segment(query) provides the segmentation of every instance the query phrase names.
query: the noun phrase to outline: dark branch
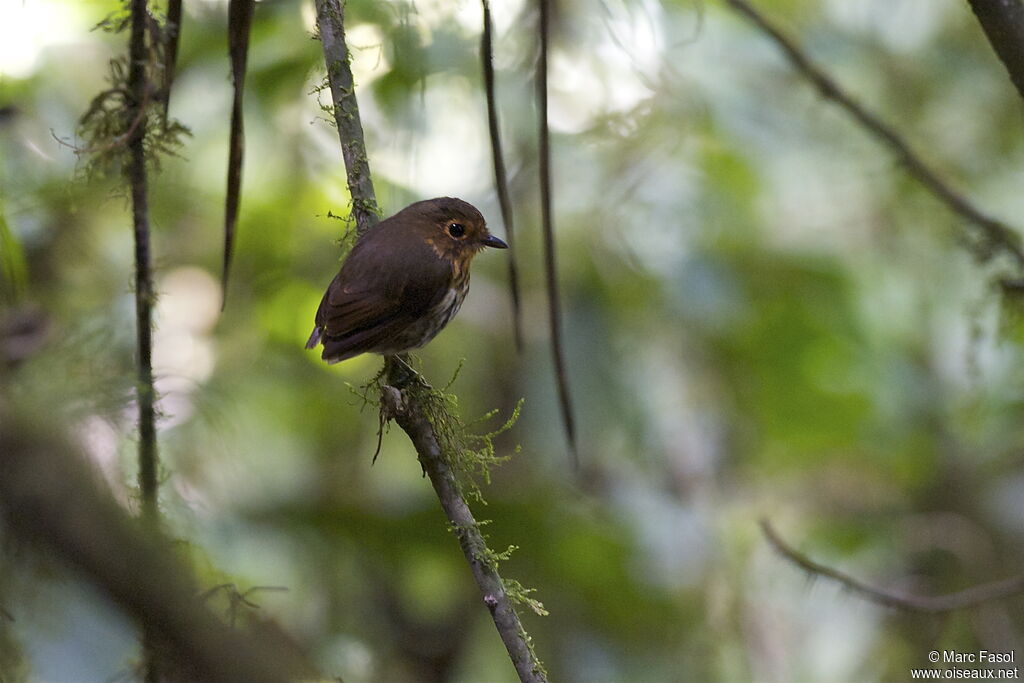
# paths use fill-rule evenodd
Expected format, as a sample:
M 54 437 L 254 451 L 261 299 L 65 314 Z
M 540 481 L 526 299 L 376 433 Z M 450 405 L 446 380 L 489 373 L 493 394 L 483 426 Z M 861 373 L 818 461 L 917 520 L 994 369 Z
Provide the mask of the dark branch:
M 1024 98 L 1024 5 L 1018 0 L 968 0 L 970 5 L 991 45 L 1007 70 L 1012 81 L 1022 98 Z
M 1005 223 L 986 214 L 947 184 L 889 125 L 857 102 L 807 56 L 797 44 L 744 0 L 724 0 L 776 43 L 796 70 L 806 77 L 822 96 L 835 102 L 851 116 L 871 135 L 890 148 L 911 175 L 954 212 L 976 227 L 989 248 L 984 253 L 1000 250 L 1012 257 L 1019 269 L 1024 270 L 1024 252 L 1019 235 Z
M 48 422 L 38 422 L 38 417 L 10 415 L 0 407 L 0 517 L 6 530 L 42 551 L 54 555 L 89 581 L 142 626 L 152 651 L 160 651 L 161 680 L 281 682 L 296 680 L 320 680 L 297 647 L 270 622 L 257 623 L 245 633 L 229 628 L 203 604 L 190 570 L 167 540 L 150 526 L 128 517 L 97 484 L 98 479 L 75 448 Z
M 244 151 L 243 98 L 249 40 L 256 0 L 229 0 L 228 40 L 233 82 L 233 96 L 227 177 L 223 264 L 222 269 L 222 308 L 226 305 L 227 293 L 240 200 L 240 190 Z
M 130 156 L 127 172 L 131 191 L 135 253 L 135 297 L 137 324 L 137 381 L 139 432 L 139 482 L 144 515 L 154 520 L 157 515 L 157 455 L 154 406 L 155 398 L 152 369 L 152 308 L 154 297 L 151 268 L 149 217 L 148 210 L 148 184 L 144 140 L 147 126 L 146 103 L 150 84 L 147 77 L 148 52 L 145 39 L 148 12 L 146 0 L 132 0 L 131 9 L 132 14 L 129 50 L 130 68 L 128 81 L 131 117 L 133 124 L 128 141 Z
M 181 33 L 182 11 L 182 0 L 169 0 L 167 9 L 166 32 L 164 55 L 163 76 L 164 80 L 163 87 L 164 120 L 165 124 L 169 119 L 168 113 L 169 109 L 170 96 L 176 72 L 177 57 Z
M 421 467 L 430 480 L 453 530 L 457 536 L 480 592 L 521 681 L 535 683 L 548 681 L 544 671 L 531 649 L 527 635 L 505 589 L 504 583 L 495 566 L 485 558 L 486 544 L 479 526 L 461 493 L 456 477 L 449 466 L 430 422 L 422 406 L 409 391 L 402 390 L 410 381 L 408 366 L 393 357 L 387 357 L 387 386 L 382 394 L 383 406 L 410 438 L 416 450 Z
M 941 613 L 974 607 L 981 604 L 1019 595 L 1024 592 L 1024 575 L 976 586 L 957 592 L 939 596 L 920 596 L 874 587 L 838 570 L 816 562 L 798 551 L 784 541 L 766 518 L 760 522 L 765 537 L 774 549 L 791 562 L 814 576 L 827 578 L 868 600 L 887 607 L 906 611 L 930 613 Z
M 375 196 L 349 59 L 349 52 L 345 39 L 342 7 L 337 0 L 315 0 L 319 33 L 325 56 L 328 78 L 332 99 L 334 118 L 338 132 L 347 174 L 347 181 L 352 203 L 352 215 L 355 220 L 358 233 L 362 234 L 378 221 L 380 213 Z
M 440 448 L 437 437 L 421 403 L 409 392 L 398 389 L 409 383 L 408 364 L 393 355 L 385 358 L 388 386 L 382 393 L 382 410 L 388 410 L 412 441 L 423 469 L 429 478 L 459 541 L 500 636 L 521 680 L 525 682 L 540 683 L 547 680 L 540 663 L 532 652 L 529 639 L 510 601 L 504 585 L 495 568 L 484 560 L 485 542 Z M 346 166 L 357 229 L 361 234 L 372 227 L 378 217 L 375 197 L 368 164 L 357 100 L 347 59 L 348 51 L 344 41 L 343 9 L 337 0 L 315 0 L 321 42 L 323 47 L 334 104 L 334 112 Z
M 135 293 L 137 336 L 137 388 L 139 435 L 139 483 L 143 517 L 153 530 L 159 522 L 157 469 L 158 461 L 155 422 L 155 393 L 152 369 L 152 307 L 154 300 L 151 266 L 148 191 L 145 145 L 147 129 L 147 99 L 151 84 L 147 76 L 149 55 L 146 43 L 146 26 L 149 19 L 147 0 L 131 0 L 131 24 L 129 44 L 128 111 L 135 126 L 128 134 L 129 160 L 127 171 L 132 203 L 135 256 Z M 143 625 L 143 645 L 146 683 L 155 683 L 161 679 L 161 665 L 157 651 L 154 631 Z
M 561 313 L 557 274 L 552 203 L 550 159 L 550 134 L 548 122 L 548 90 L 547 86 L 550 0 L 539 0 L 539 28 L 540 48 L 536 76 L 538 109 L 539 161 L 542 223 L 552 351 L 559 402 L 573 467 L 579 467 L 575 425 L 562 339 Z
M 494 169 L 496 190 L 509 246 L 509 283 L 513 315 L 514 336 L 517 351 L 521 352 L 523 344 L 521 307 L 514 234 L 513 214 L 501 141 L 495 87 L 495 77 L 493 65 L 493 28 L 490 6 L 488 0 L 481 0 L 483 9 L 483 29 L 481 41 L 481 57 L 487 106 L 488 121 Z

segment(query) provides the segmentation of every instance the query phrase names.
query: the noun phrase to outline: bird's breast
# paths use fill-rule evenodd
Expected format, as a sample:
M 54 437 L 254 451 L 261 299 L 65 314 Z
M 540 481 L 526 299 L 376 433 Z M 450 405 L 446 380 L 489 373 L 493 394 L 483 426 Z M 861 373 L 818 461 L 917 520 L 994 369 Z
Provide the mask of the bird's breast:
M 436 314 L 440 322 L 439 329 L 444 327 L 453 318 L 460 308 L 468 291 L 468 277 L 456 281 L 447 291 L 442 299 L 437 306 Z
M 412 346 L 421 347 L 432 339 L 449 323 L 459 310 L 468 291 L 469 283 L 468 275 L 455 279 L 439 301 L 431 309 L 428 313 L 420 318 L 418 322 L 410 332 L 410 337 L 416 337 L 417 341 Z

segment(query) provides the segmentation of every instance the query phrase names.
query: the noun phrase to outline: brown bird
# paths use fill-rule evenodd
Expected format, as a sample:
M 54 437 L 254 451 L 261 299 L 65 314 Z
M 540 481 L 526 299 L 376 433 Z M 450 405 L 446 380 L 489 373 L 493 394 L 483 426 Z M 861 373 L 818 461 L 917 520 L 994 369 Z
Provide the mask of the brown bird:
M 323 344 L 322 358 L 329 363 L 336 363 L 364 353 L 395 354 L 421 347 L 433 339 L 458 311 L 469 289 L 469 268 L 473 257 L 485 247 L 507 248 L 507 244 L 489 233 L 484 217 L 474 206 L 457 198 L 443 197 L 414 203 L 368 230 L 359 239 L 328 288 L 318 308 L 313 331 L 306 345 L 307 350 Z

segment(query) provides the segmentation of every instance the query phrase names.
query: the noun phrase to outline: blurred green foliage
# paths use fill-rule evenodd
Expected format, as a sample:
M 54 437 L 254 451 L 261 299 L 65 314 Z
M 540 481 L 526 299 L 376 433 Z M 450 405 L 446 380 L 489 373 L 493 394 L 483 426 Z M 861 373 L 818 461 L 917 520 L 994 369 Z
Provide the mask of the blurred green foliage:
M 961 243 L 963 224 L 903 173 L 895 160 L 793 73 L 771 44 L 718 3 L 608 1 L 559 3 L 551 77 L 556 217 L 570 367 L 581 428 L 583 469 L 569 471 L 551 379 L 540 254 L 532 85 L 535 13 L 521 2 L 495 5 L 499 96 L 517 218 L 528 346 L 517 357 L 511 335 L 505 263 L 497 251 L 476 260 L 472 292 L 457 320 L 420 355 L 426 379 L 439 386 L 464 362 L 455 390 L 466 421 L 496 408 L 506 417 L 525 396 L 521 421 L 494 440 L 499 457 L 523 449 L 496 471 L 478 513 L 495 547 L 519 546 L 502 570 L 534 588 L 551 616 L 523 616 L 555 681 L 901 681 L 935 649 L 1008 651 L 1021 644 L 1021 597 L 942 618 L 892 612 L 808 578 L 767 549 L 756 523 L 764 515 L 810 556 L 880 585 L 934 595 L 1017 573 L 1024 557 L 1024 327 L 1015 302 L 1003 300 L 992 282 L 1002 263 L 977 264 Z M 187 1 L 172 112 L 193 134 L 151 181 L 158 301 L 155 364 L 161 400 L 162 507 L 172 534 L 186 541 L 204 583 L 287 587 L 248 595 L 311 650 L 326 672 L 349 681 L 509 681 L 514 675 L 405 435 L 391 428 L 372 468 L 378 417 L 349 391 L 375 375 L 381 360 L 364 356 L 330 368 L 302 349 L 321 293 L 337 269 L 347 196 L 337 138 L 321 109 L 323 68 L 308 1 L 266 0 L 257 5 L 246 92 L 246 163 L 232 286 L 223 315 L 217 312 L 230 97 L 224 5 Z M 79 117 L 103 85 L 108 60 L 124 52 L 123 37 L 90 30 L 118 3 L 51 0 L 5 5 L 0 25 L 20 22 L 24 39 L 1 52 L 0 255 L 6 286 L 51 317 L 49 344 L 5 380 L 5 397 L 49 406 L 56 422 L 78 435 L 117 497 L 131 505 L 134 481 L 132 248 L 126 193 L 112 181 L 87 178 L 70 148 Z M 793 0 L 762 4 L 858 99 L 887 118 L 964 192 L 1011 223 L 1024 215 L 1022 105 L 963 2 Z M 480 9 L 472 3 L 349 1 L 348 30 L 374 179 L 386 214 L 429 195 L 458 195 L 478 205 L 502 235 L 491 178 L 477 50 Z M 88 590 L 44 562 L 5 552 L 0 561 L 0 632 L 0 669 L 13 680 L 105 680 L 131 669 L 136 650 L 133 630 Z

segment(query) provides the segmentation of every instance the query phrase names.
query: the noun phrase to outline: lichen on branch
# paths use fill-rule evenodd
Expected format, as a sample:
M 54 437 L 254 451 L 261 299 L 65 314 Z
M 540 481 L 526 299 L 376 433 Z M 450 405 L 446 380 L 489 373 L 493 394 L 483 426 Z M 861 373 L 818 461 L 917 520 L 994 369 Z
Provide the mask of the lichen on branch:
M 82 144 L 73 144 L 65 140 L 59 140 L 72 148 L 85 163 L 84 171 L 87 176 L 124 175 L 131 164 L 130 143 L 139 135 L 147 164 L 158 169 L 161 156 L 177 156 L 185 138 L 191 134 L 188 128 L 179 121 L 168 117 L 165 104 L 168 99 L 167 80 L 163 77 L 166 66 L 166 20 L 146 11 L 142 71 L 145 77 L 141 94 L 134 92 L 131 82 L 131 59 L 129 55 L 121 55 L 110 59 L 106 80 L 108 87 L 98 93 L 80 118 L 76 133 Z M 96 29 L 112 33 L 122 33 L 131 26 L 131 13 L 127 2 L 123 9 L 109 15 L 97 25 Z

